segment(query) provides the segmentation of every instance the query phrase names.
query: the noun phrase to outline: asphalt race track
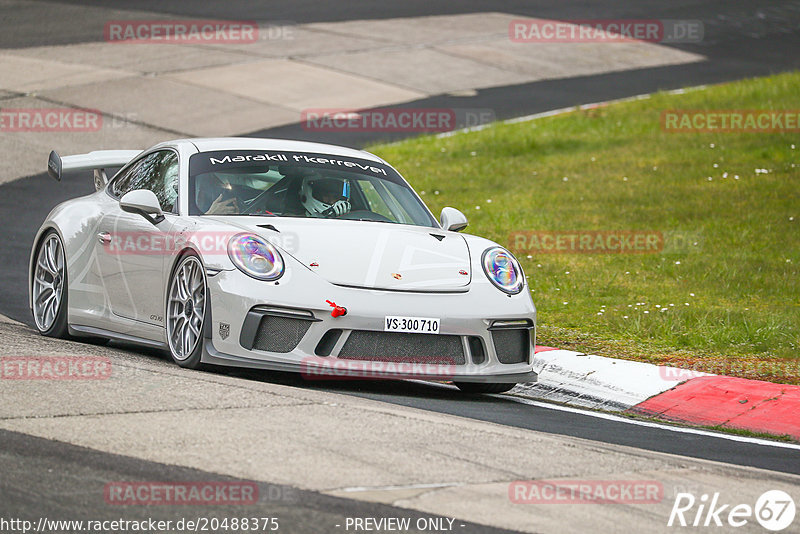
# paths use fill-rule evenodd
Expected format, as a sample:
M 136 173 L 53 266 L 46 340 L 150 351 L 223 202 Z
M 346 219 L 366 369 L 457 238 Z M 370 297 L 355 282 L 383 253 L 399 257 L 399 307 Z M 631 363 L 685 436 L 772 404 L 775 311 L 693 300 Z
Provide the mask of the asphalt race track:
M 706 35 L 702 43 L 676 45 L 682 50 L 707 56 L 704 62 L 541 81 L 479 90 L 469 95 L 438 95 L 402 105 L 416 107 L 490 108 L 500 120 L 556 109 L 669 89 L 715 83 L 800 68 L 800 2 L 771 2 L 689 1 L 681 3 L 627 0 L 608 5 L 572 1 L 558 2 L 514 0 L 500 3 L 487 0 L 376 2 L 364 0 L 344 3 L 315 0 L 284 0 L 255 5 L 249 0 L 231 0 L 221 3 L 139 0 L 87 0 L 68 3 L 28 2 L 11 9 L 0 4 L 0 49 L 83 43 L 118 10 L 130 9 L 166 17 L 202 17 L 302 23 L 381 19 L 442 14 L 500 11 L 533 17 L 571 19 L 589 18 L 690 19 L 704 21 Z M 800 475 L 800 447 L 779 446 L 707 433 L 684 433 L 663 425 L 645 425 L 599 418 L 592 413 L 531 404 L 509 395 L 467 398 L 448 385 L 413 382 L 382 382 L 308 383 L 296 376 L 221 369 L 212 376 L 255 386 L 277 384 L 315 394 L 328 392 L 479 421 L 645 451 Z M 98 507 L 85 496 L 100 489 L 105 481 L 132 477 L 144 480 L 221 480 L 219 472 L 175 466 L 87 448 L 19 432 L 0 430 L 0 515 L 118 517 L 121 511 L 114 507 Z M 27 264 L 34 234 L 49 211 L 60 202 L 94 191 L 90 180 L 68 179 L 57 184 L 43 172 L 0 185 L 1 262 L 5 274 L 0 280 L 0 313 L 29 327 L 11 331 L 22 340 L 32 323 L 27 300 Z M 283 484 L 263 485 L 262 496 L 276 491 L 283 498 L 259 504 L 259 511 L 280 515 L 285 532 L 320 532 L 344 521 L 344 517 L 401 515 L 417 518 L 426 514 L 375 502 L 338 497 Z M 246 132 L 241 135 L 304 139 L 355 146 L 399 138 L 400 134 L 352 133 L 338 134 L 309 132 L 294 124 Z M 132 361 L 162 367 L 162 355 L 113 343 L 111 348 Z M 180 515 L 170 506 L 155 511 L 125 507 L 126 517 L 146 516 L 172 520 Z M 197 515 L 233 516 L 243 512 L 233 507 L 217 507 L 212 510 L 192 510 Z M 459 532 L 506 532 L 463 520 Z

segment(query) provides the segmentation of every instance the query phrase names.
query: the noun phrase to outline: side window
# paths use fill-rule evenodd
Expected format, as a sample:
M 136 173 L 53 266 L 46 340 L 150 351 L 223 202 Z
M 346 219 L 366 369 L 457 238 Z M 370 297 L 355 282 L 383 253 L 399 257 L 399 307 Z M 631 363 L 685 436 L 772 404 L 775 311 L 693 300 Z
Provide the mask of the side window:
M 173 212 L 178 194 L 178 159 L 176 154 L 169 150 L 165 150 L 152 153 L 139 160 L 121 176 L 113 182 L 111 190 L 114 197 L 119 198 L 129 191 L 140 189 L 147 189 L 153 192 L 159 200 L 162 210 L 166 212 Z

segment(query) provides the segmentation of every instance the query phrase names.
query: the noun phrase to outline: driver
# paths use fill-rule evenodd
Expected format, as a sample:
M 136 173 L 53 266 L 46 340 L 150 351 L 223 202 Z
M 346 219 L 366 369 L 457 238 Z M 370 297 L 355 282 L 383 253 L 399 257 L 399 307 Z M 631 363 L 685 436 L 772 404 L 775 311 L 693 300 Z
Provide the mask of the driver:
M 341 179 L 329 178 L 304 178 L 300 192 L 300 200 L 309 217 L 324 217 L 339 216 L 349 213 L 351 209 L 349 198 L 349 183 Z
M 204 185 L 203 190 L 206 196 L 213 199 L 209 206 L 205 212 L 206 215 L 230 215 L 240 213 L 241 207 L 230 183 L 221 179 L 217 175 L 212 175 Z

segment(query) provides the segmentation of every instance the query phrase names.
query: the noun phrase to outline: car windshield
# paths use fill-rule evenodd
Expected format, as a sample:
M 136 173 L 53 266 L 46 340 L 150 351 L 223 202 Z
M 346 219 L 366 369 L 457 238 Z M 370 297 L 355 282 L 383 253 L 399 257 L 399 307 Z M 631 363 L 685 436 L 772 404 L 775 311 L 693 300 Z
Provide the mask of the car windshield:
M 348 157 L 296 152 L 247 151 L 202 152 L 191 156 L 189 167 L 189 215 L 242 215 L 349 219 L 437 227 L 435 220 L 413 191 L 391 167 L 374 161 Z

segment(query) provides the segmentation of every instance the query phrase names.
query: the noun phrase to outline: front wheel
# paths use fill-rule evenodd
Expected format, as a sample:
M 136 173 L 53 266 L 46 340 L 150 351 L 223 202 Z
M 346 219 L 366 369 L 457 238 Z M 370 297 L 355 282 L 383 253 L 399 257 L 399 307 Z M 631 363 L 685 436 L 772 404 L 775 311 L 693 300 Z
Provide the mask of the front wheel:
M 68 295 L 66 261 L 63 244 L 60 237 L 56 231 L 52 230 L 45 235 L 38 249 L 34 266 L 32 290 L 32 310 L 36 326 L 41 334 L 50 337 L 63 338 L 67 336 L 67 299 Z
M 167 298 L 167 337 L 170 354 L 174 362 L 184 368 L 197 369 L 201 367 L 200 363 L 203 347 L 203 332 L 207 295 L 207 288 L 204 270 L 199 258 L 194 254 L 188 254 L 181 259 L 171 278 Z
M 462 382 L 457 382 L 453 383 L 464 393 L 475 394 L 490 394 L 503 393 L 509 391 L 515 387 L 516 383 L 484 383 Z

